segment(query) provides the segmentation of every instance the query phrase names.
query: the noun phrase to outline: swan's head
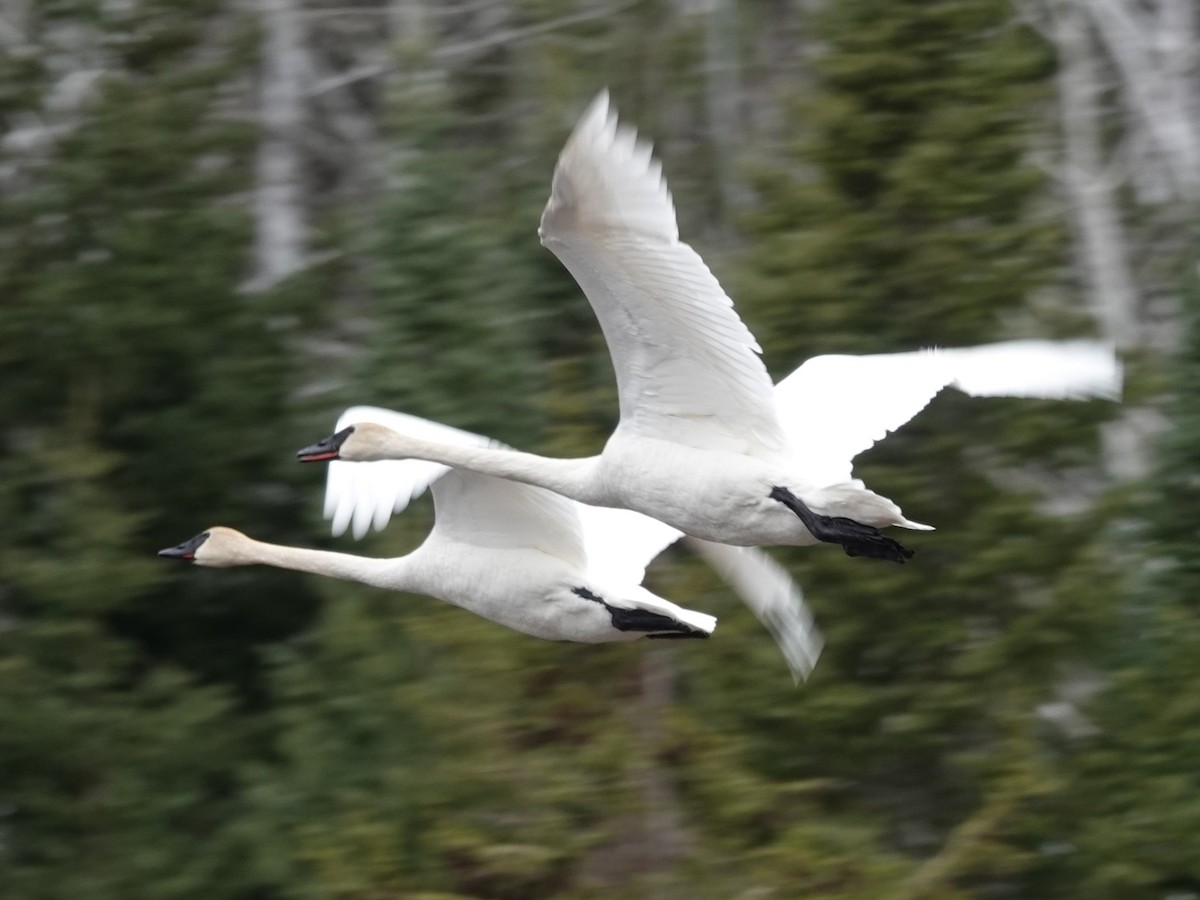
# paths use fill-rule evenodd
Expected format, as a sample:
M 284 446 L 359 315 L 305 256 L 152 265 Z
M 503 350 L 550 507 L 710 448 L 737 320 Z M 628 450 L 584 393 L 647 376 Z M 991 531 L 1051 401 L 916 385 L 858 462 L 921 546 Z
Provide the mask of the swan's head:
M 160 550 L 157 555 L 166 558 L 174 558 L 200 565 L 215 567 L 225 567 L 245 564 L 249 561 L 247 552 L 252 542 L 247 536 L 233 529 L 217 526 L 200 533 L 177 546 Z
M 301 449 L 296 455 L 300 462 L 317 462 L 339 460 L 364 462 L 385 459 L 394 459 L 401 455 L 399 444 L 401 436 L 390 428 L 370 422 L 361 422 L 343 429 L 317 443 Z

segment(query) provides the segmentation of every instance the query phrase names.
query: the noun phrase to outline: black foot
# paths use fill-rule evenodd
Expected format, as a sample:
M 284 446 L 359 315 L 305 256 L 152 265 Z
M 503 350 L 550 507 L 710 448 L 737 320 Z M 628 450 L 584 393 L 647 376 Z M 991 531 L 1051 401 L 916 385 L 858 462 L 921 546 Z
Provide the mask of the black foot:
M 814 513 L 787 488 L 773 487 L 770 498 L 782 503 L 799 517 L 806 528 L 820 541 L 840 544 L 848 556 L 854 557 L 858 556 L 889 560 L 904 564 L 915 552 L 906 548 L 898 542 L 883 535 L 877 528 L 857 522 L 849 518 L 825 516 Z

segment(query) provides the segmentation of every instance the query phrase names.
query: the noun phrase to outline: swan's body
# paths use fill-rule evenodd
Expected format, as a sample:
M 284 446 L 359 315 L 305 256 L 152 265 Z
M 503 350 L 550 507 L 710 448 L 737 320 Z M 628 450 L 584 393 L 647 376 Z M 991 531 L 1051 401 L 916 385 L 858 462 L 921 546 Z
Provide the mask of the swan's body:
M 522 492 L 568 505 L 583 535 L 590 570 L 606 572 L 621 583 L 641 583 L 647 562 L 682 535 L 678 530 L 628 510 L 577 504 L 543 490 L 485 476 L 475 476 L 494 493 L 507 484 L 514 494 L 484 503 L 488 496 L 463 492 L 451 518 L 446 515 L 443 481 L 448 478 L 446 465 L 410 458 L 394 459 L 396 445 L 418 440 L 454 447 L 457 451 L 510 452 L 490 439 L 403 413 L 365 406 L 348 409 L 338 420 L 334 437 L 299 452 L 301 461 L 330 461 L 325 500 L 325 516 L 331 519 L 335 536 L 350 530 L 361 539 L 372 526 L 381 530 L 395 513 L 403 511 L 412 499 L 433 484 L 438 528 L 452 532 L 460 528 L 494 530 L 498 539 L 527 541 L 534 530 L 524 524 L 520 511 L 503 507 L 524 499 Z M 798 586 L 779 565 L 758 549 L 733 547 L 687 538 L 684 542 L 714 568 L 774 636 L 796 680 L 809 676 L 822 648 L 822 640 Z M 573 532 L 560 521 L 552 534 Z M 480 613 L 501 622 L 499 613 Z M 508 562 L 517 568 L 522 564 L 514 558 Z M 515 605 L 528 604 L 525 597 Z
M 929 530 L 905 518 L 897 504 L 867 489 L 850 471 L 853 458 L 916 414 L 944 387 L 954 386 L 974 395 L 1061 398 L 1118 395 L 1122 372 L 1111 347 L 1095 342 L 1020 341 L 963 350 L 934 350 L 866 357 L 825 356 L 812 359 L 773 387 L 753 337 L 700 257 L 678 237 L 672 200 L 649 148 L 629 128 L 618 128 L 605 92 L 586 111 L 561 154 L 539 230 L 541 240 L 573 274 L 594 309 L 611 352 L 619 390 L 620 422 L 599 456 L 572 460 L 553 459 L 496 447 L 464 446 L 414 435 L 390 436 L 371 458 L 419 458 L 544 487 L 584 503 L 635 510 L 697 538 L 733 545 L 807 545 L 820 540 L 842 544 L 847 553 L 902 561 L 912 554 L 877 530 L 887 525 Z
M 413 552 L 400 558 L 378 559 L 262 543 L 229 528 L 213 528 L 161 554 L 217 567 L 263 564 L 365 583 L 386 589 L 427 594 L 518 631 L 544 639 L 595 643 L 629 640 L 641 637 L 708 637 L 715 627 L 715 617 L 678 607 L 640 586 L 646 564 L 678 535 L 661 524 L 621 511 L 629 519 L 620 523 L 624 539 L 620 548 L 595 546 L 599 533 L 586 534 L 575 503 L 542 489 L 466 471 L 449 471 L 432 483 L 436 521 L 427 539 Z

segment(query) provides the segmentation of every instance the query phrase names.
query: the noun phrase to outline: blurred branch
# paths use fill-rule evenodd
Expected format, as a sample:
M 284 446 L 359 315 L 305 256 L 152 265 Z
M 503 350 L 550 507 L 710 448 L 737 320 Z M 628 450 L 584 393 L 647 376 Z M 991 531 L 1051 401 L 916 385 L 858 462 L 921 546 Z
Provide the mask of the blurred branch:
M 358 82 L 382 77 L 388 74 L 391 67 L 380 64 L 359 66 L 346 72 L 323 78 L 306 91 L 308 97 L 315 97 L 350 85 Z
M 1191 67 L 1188 61 L 1195 43 L 1195 18 L 1185 6 L 1166 0 L 1161 24 L 1156 29 L 1154 19 L 1121 0 L 1088 0 L 1082 6 L 1087 12 L 1118 71 L 1132 110 L 1143 123 L 1157 145 L 1177 193 L 1186 200 L 1200 198 L 1200 125 L 1189 110 L 1196 87 L 1189 91 L 1187 85 Z
M 443 61 L 457 56 L 474 54 L 498 45 L 516 42 L 585 22 L 608 18 L 638 6 L 644 0 L 630 0 L 624 3 L 602 9 L 562 17 L 522 28 L 510 28 L 490 34 L 478 39 L 444 46 L 437 49 L 433 55 L 435 59 Z

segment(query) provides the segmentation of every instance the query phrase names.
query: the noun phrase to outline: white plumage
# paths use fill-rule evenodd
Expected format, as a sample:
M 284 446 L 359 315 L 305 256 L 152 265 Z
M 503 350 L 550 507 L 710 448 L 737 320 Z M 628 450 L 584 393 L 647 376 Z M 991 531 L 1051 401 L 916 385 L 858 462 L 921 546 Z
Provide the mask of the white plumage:
M 851 475 L 852 458 L 917 413 L 940 389 L 952 385 L 972 394 L 1065 398 L 1118 395 L 1122 370 L 1110 346 L 1092 341 L 1024 341 L 977 348 L 856 357 L 816 356 L 773 387 L 753 337 L 700 257 L 678 238 L 673 203 L 649 146 L 618 124 L 603 92 L 584 114 L 560 156 L 539 231 L 543 243 L 563 262 L 583 289 L 598 318 L 611 353 L 619 389 L 620 421 L 600 456 L 574 460 L 552 459 L 478 443 L 467 447 L 423 431 L 389 443 L 388 456 L 427 459 L 544 487 L 588 504 L 636 510 L 696 538 L 733 545 L 808 544 L 821 540 L 842 544 L 848 553 L 903 561 L 910 553 L 876 530 L 889 525 L 929 529 L 905 518 L 896 503 L 871 491 Z
M 902 353 L 862 356 L 828 355 L 811 358 L 774 388 L 782 428 L 801 468 L 815 483 L 832 484 L 851 480 L 851 460 L 917 415 L 943 388 L 951 387 L 975 397 L 1020 397 L 1054 399 L 1116 398 L 1120 392 L 1121 370 L 1109 345 L 1091 340 L 1061 341 L 1018 340 L 969 348 L 951 349 L 938 348 Z
M 387 589 L 428 594 L 510 628 L 539 638 L 593 643 L 629 640 L 641 637 L 706 637 L 715 629 L 715 617 L 681 607 L 651 593 L 640 584 L 646 563 L 678 535 L 659 523 L 641 529 L 625 543 L 630 555 L 625 565 L 601 569 L 589 556 L 599 536 L 585 531 L 575 502 L 542 489 L 471 472 L 443 469 L 441 473 L 422 472 L 432 489 L 436 521 L 424 543 L 402 558 L 378 559 L 257 542 L 229 528 L 213 528 L 162 554 L 216 567 L 263 564 L 357 581 Z M 369 479 L 353 486 L 372 485 Z
M 539 550 L 572 559 L 575 565 L 616 584 L 641 584 L 648 563 L 682 536 L 678 530 L 630 510 L 582 505 L 552 493 L 513 482 L 483 477 L 446 488 L 439 479 L 448 471 L 444 465 L 413 459 L 358 462 L 346 461 L 388 452 L 387 440 L 405 441 L 403 435 L 423 435 L 460 446 L 503 450 L 502 445 L 484 437 L 404 413 L 362 405 L 343 412 L 335 428 L 336 435 L 352 425 L 356 431 L 343 437 L 335 449 L 344 455 L 329 462 L 324 510 L 336 536 L 349 530 L 359 539 L 372 528 L 381 529 L 432 483 L 437 516 L 434 532 L 459 537 L 463 543 L 496 546 L 534 544 Z M 685 545 L 707 560 L 774 636 L 796 681 L 809 676 L 820 654 L 823 640 L 802 597 L 801 589 L 779 565 L 757 548 L 736 548 L 685 538 Z M 326 458 L 323 444 L 299 452 L 302 458 Z M 369 434 L 370 448 L 363 449 L 364 433 Z M 365 424 L 383 427 L 366 431 Z

